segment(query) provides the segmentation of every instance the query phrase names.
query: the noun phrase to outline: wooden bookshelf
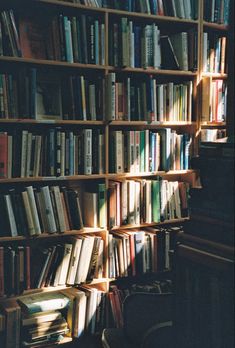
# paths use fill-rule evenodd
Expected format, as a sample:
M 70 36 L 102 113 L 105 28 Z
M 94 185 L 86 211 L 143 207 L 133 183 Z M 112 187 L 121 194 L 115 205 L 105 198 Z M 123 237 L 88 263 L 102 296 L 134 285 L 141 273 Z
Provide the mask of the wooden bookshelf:
M 64 38 L 60 43 L 61 33 L 56 32 L 58 23 L 53 22 L 52 33 L 48 27 L 47 35 L 52 35 L 55 42 L 49 42 L 46 52 L 52 48 L 53 56 L 47 59 L 35 58 L 27 58 L 4 53 L 11 49 L 6 46 L 0 47 L 0 88 L 2 82 L 4 102 L 0 97 L 0 135 L 7 135 L 7 158 L 11 147 L 17 151 L 22 147 L 21 138 L 24 130 L 35 140 L 29 141 L 24 149 L 31 166 L 35 160 L 32 148 L 36 143 L 35 138 L 39 136 L 43 146 L 39 151 L 40 163 L 37 175 L 33 175 L 25 160 L 24 165 L 20 153 L 14 160 L 5 162 L 8 171 L 13 171 L 12 167 L 17 167 L 17 175 L 0 174 L 0 205 L 6 207 L 5 199 L 13 200 L 8 192 L 19 195 L 28 187 L 32 187 L 35 192 L 40 192 L 41 188 L 47 186 L 52 198 L 51 186 L 56 186 L 64 198 L 62 190 L 78 192 L 83 221 L 87 211 L 96 209 L 97 214 L 101 212 L 100 201 L 93 202 L 101 185 L 104 185 L 104 199 L 101 205 L 104 209 L 104 224 L 81 228 L 67 228 L 62 232 L 58 232 L 59 220 L 56 197 L 52 200 L 57 230 L 50 234 L 47 229 L 38 235 L 22 234 L 17 225 L 17 235 L 12 236 L 1 229 L 2 219 L 0 214 L 0 257 L 5 254 L 6 248 L 18 252 L 18 247 L 27 246 L 40 248 L 44 245 L 65 244 L 79 236 L 100 237 L 103 241 L 103 267 L 102 276 L 86 283 L 90 286 L 108 293 L 110 284 L 114 279 L 109 276 L 109 240 L 111 233 L 126 230 L 128 234 L 132 229 L 143 230 L 147 227 L 156 227 L 165 231 L 173 226 L 181 226 L 188 222 L 189 217 L 167 218 L 163 221 L 157 222 L 122 224 L 109 228 L 112 184 L 135 183 L 145 182 L 164 181 L 170 191 L 173 187 L 173 182 L 183 182 L 186 188 L 198 185 L 199 173 L 186 164 L 190 157 L 198 153 L 200 131 L 204 128 L 221 128 L 226 126 L 226 122 L 201 122 L 202 98 L 201 80 L 210 77 L 211 83 L 219 79 L 226 83 L 229 74 L 227 70 L 223 73 L 203 72 L 203 32 L 216 33 L 221 37 L 227 36 L 228 26 L 205 21 L 203 17 L 203 0 L 198 0 L 198 20 L 126 11 L 109 8 L 99 8 L 58 0 L 25 0 L 20 4 L 12 0 L 2 2 L 0 6 L 0 24 L 5 28 L 10 27 L 14 38 L 12 46 L 17 42 L 10 19 L 4 27 L 1 13 L 12 9 L 14 13 L 27 12 L 32 13 L 38 10 L 52 21 L 59 18 L 77 19 L 83 17 L 87 24 L 100 27 L 96 38 L 88 37 L 86 45 L 82 46 L 82 36 L 80 31 L 81 56 L 70 63 L 68 57 L 56 58 L 55 43 L 59 44 L 66 57 L 67 42 Z M 153 25 L 159 29 L 161 34 L 170 37 L 177 33 L 186 33 L 188 38 L 193 32 L 194 48 L 189 48 L 191 71 L 171 68 L 154 67 L 154 57 L 149 58 L 146 69 L 143 62 L 135 63 L 143 58 L 135 53 L 134 64 L 111 64 L 113 39 L 112 37 L 113 23 L 117 24 L 120 38 L 122 34 L 120 24 L 123 18 L 143 31 L 142 36 Z M 60 104 L 59 117 L 42 119 L 38 113 L 38 76 L 46 73 L 61 93 L 56 104 Z M 184 160 L 176 165 L 176 145 L 171 150 L 172 162 L 168 169 L 164 168 L 163 147 L 161 143 L 160 162 L 159 168 L 153 168 L 152 162 L 157 162 L 156 148 L 157 136 L 164 138 L 161 132 L 166 129 L 170 130 L 171 142 L 175 136 L 185 152 L 181 154 Z M 131 154 L 127 156 L 128 149 L 136 153 L 141 150 L 138 140 L 140 134 L 144 135 L 149 147 L 155 149 L 152 153 L 144 147 L 145 168 L 130 169 Z M 60 286 L 49 287 L 33 288 L 13 294 L 0 294 L 0 301 L 4 301 L 9 297 L 16 298 L 34 293 L 48 292 L 60 290 Z M 122 171 L 112 170 L 113 161 L 118 168 L 117 145 L 113 137 L 119 130 L 123 134 L 122 153 L 124 165 Z M 86 130 L 92 133 L 93 143 L 88 149 L 94 154 L 88 160 L 90 173 L 85 173 Z M 172 105 L 177 103 L 173 116 L 166 116 L 168 103 L 166 88 L 173 88 Z M 115 99 L 110 98 L 108 80 L 112 73 L 115 78 Z M 92 204 L 84 206 L 85 192 L 94 194 Z M 135 138 L 135 149 L 125 143 L 129 141 L 131 131 Z M 87 60 L 90 63 L 82 63 L 85 49 L 89 51 Z M 116 204 L 120 206 L 121 197 L 116 188 Z M 113 103 L 115 119 L 110 116 L 109 107 Z M 99 63 L 91 63 L 96 49 Z M 91 27 L 86 27 L 86 35 L 94 36 Z M 64 160 L 64 175 L 55 174 L 55 170 L 62 170 Z M 66 137 L 67 145 L 62 149 L 61 138 Z M 18 72 L 22 72 L 23 85 L 19 84 Z M 95 39 L 102 41 L 103 46 L 96 47 Z M 124 208 L 117 206 L 116 213 L 120 215 Z M 61 137 L 57 143 L 57 138 L 50 138 L 50 131 L 54 131 L 54 137 Z M 14 86 L 15 92 L 8 87 L 9 80 Z M 150 93 L 155 94 L 156 102 L 149 98 Z M 150 272 L 154 278 L 163 272 Z M 122 46 L 119 39 L 117 50 L 122 52 Z M 159 100 L 163 102 L 162 111 L 157 105 Z M 21 97 L 24 112 L 20 112 L 20 101 Z M 70 149 L 74 146 L 77 140 L 77 152 Z M 140 155 L 136 155 L 134 161 L 140 162 Z M 190 155 L 185 151 L 186 146 L 190 146 Z M 153 135 L 154 140 L 147 139 L 148 134 Z M 40 197 L 36 207 L 40 212 Z M 146 47 L 143 56 L 150 54 Z M 12 209 L 11 213 L 15 219 L 16 212 Z M 30 85 L 35 76 L 36 81 L 34 85 Z M 35 103 L 35 115 L 31 109 Z M 76 208 L 76 218 L 79 214 L 79 208 Z M 160 121 L 160 112 L 165 119 Z M 60 29 L 65 32 L 64 23 Z M 172 209 L 176 217 L 176 207 Z M 71 33 L 71 46 L 74 40 Z M 69 215 L 71 208 L 66 207 Z M 55 147 L 51 151 L 52 141 Z M 150 81 L 155 86 L 150 88 Z M 66 339 L 60 343 L 68 343 Z M 11 226 L 6 229 L 15 229 Z M 63 159 L 61 153 L 64 149 Z M 67 288 L 65 283 L 62 287 Z

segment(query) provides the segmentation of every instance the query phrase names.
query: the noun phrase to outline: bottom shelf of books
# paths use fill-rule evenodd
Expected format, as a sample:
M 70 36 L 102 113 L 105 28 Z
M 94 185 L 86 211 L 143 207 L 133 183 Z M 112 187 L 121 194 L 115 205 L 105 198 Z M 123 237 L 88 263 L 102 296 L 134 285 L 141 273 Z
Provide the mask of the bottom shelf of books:
M 4 348 L 31 347 L 49 347 L 65 343 L 65 347 L 72 346 L 79 340 L 80 347 L 91 347 L 83 339 L 87 337 L 100 337 L 104 328 L 111 327 L 121 328 L 123 324 L 122 307 L 125 297 L 134 292 L 152 292 L 157 293 L 172 292 L 172 275 L 173 261 L 171 256 L 175 248 L 176 235 L 182 231 L 182 226 L 169 226 L 165 225 L 131 229 L 110 231 L 108 240 L 106 243 L 107 232 L 93 233 L 86 235 L 69 237 L 68 241 L 74 242 L 70 248 L 71 253 L 65 253 L 65 249 L 69 249 L 69 243 L 63 250 L 61 261 L 61 270 L 57 276 L 60 280 L 56 282 L 45 282 L 49 277 L 50 272 L 45 272 L 47 262 L 40 263 L 39 257 L 37 257 L 39 269 L 32 269 L 31 279 L 38 279 L 29 290 L 23 290 L 15 287 L 16 292 L 5 292 L 0 299 L 0 333 Z M 84 262 L 79 263 L 86 276 L 79 281 L 75 279 L 71 281 L 71 257 L 77 241 L 83 242 L 92 239 L 92 249 L 96 240 L 104 240 L 105 247 L 103 251 L 108 262 L 108 273 L 103 268 L 100 276 L 107 276 L 110 278 L 88 277 L 90 267 L 93 263 L 91 253 L 89 265 Z M 49 249 L 38 248 L 37 253 L 33 251 L 31 256 L 37 255 Z M 79 275 L 79 265 L 74 275 Z M 57 269 L 53 277 L 58 273 L 58 265 Z M 49 251 L 54 251 L 53 246 Z M 46 258 L 50 258 L 46 252 Z

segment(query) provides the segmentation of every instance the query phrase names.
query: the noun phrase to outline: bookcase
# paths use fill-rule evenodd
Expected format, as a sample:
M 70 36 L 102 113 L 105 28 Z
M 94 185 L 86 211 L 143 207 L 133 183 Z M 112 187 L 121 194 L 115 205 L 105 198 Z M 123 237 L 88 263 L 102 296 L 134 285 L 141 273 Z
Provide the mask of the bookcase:
M 8 313 L 6 304 L 12 300 L 12 308 L 18 308 L 14 301 L 36 293 L 73 292 L 73 286 L 100 304 L 99 311 L 103 310 L 110 284 L 114 279 L 163 273 L 170 268 L 168 253 L 174 240 L 175 227 L 180 226 L 189 219 L 187 199 L 189 187 L 198 185 L 198 172 L 191 169 L 190 158 L 198 152 L 201 131 L 208 128 L 221 134 L 225 127 L 227 64 L 228 1 L 221 1 L 224 7 L 214 9 L 216 16 L 207 10 L 210 5 L 208 1 L 164 1 L 126 1 L 122 4 L 115 1 L 90 1 L 26 0 L 20 3 L 12 0 L 0 3 L 0 129 L 0 295 L 4 313 Z M 87 319 L 87 332 L 93 333 L 101 331 L 100 323 L 95 324 L 89 311 L 91 325 Z M 19 346 L 19 328 L 14 328 L 18 341 L 6 340 L 6 348 Z M 220 106 L 210 104 L 213 92 L 220 100 Z M 163 260 L 159 258 L 157 243 L 162 246 Z M 78 337 L 78 329 L 76 334 L 68 334 L 65 341 Z M 54 344 L 45 341 L 45 346 Z

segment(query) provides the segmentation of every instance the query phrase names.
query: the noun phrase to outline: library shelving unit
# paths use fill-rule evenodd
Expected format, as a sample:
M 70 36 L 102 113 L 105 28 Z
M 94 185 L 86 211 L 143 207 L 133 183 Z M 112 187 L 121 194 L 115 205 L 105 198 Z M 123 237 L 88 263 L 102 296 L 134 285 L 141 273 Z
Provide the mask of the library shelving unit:
M 218 122 L 208 120 L 205 125 L 201 123 L 202 95 L 201 80 L 209 78 L 210 85 L 215 80 L 226 81 L 226 72 L 203 72 L 203 32 L 217 32 L 219 37 L 227 36 L 227 26 L 205 22 L 203 18 L 203 0 L 195 1 L 194 18 L 181 18 L 168 15 L 133 12 L 115 8 L 88 6 L 69 1 L 51 0 L 18 1 L 1 1 L 0 8 L 0 175 L 0 278 L 1 307 L 7 301 L 26 297 L 31 294 L 65 289 L 69 286 L 63 274 L 54 282 L 35 266 L 44 253 L 44 265 L 48 270 L 51 253 L 57 255 L 68 246 L 71 252 L 77 239 L 99 241 L 102 264 L 98 276 L 88 280 L 70 282 L 70 286 L 88 283 L 88 287 L 99 289 L 106 294 L 113 276 L 110 270 L 110 244 L 112 236 L 137 234 L 148 228 L 156 234 L 163 228 L 181 226 L 188 219 L 187 202 L 182 200 L 187 194 L 188 186 L 197 186 L 198 172 L 190 168 L 190 155 L 197 154 L 201 127 L 218 127 Z M 153 197 L 153 189 L 160 190 L 160 185 L 165 186 L 161 212 L 159 191 L 157 204 Z M 177 208 L 175 203 L 170 209 L 166 196 L 175 197 L 174 189 L 182 201 Z M 6 341 L 6 347 L 16 347 L 15 342 Z M 115 272 L 115 276 L 128 276 L 125 272 Z M 184 47 L 184 53 L 178 52 L 177 47 Z M 184 212 L 180 211 L 180 205 L 186 204 Z M 145 203 L 139 201 L 138 190 Z M 41 279 L 33 279 L 38 271 Z M 54 268 L 51 278 L 57 273 Z M 219 127 L 225 126 L 221 120 Z

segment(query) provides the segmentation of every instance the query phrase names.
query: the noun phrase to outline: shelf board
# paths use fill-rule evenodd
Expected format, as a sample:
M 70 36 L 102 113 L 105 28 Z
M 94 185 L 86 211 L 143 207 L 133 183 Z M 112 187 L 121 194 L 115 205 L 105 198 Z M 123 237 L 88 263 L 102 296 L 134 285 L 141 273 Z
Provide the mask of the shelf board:
M 105 229 L 95 228 L 85 228 L 81 230 L 74 230 L 66 231 L 62 233 L 42 233 L 39 235 L 27 236 L 18 236 L 14 237 L 8 236 L 4 237 L 0 237 L 0 242 L 9 242 L 16 241 L 35 240 L 55 238 L 61 238 L 61 237 L 65 238 L 70 236 L 87 234 L 94 233 L 98 233 L 107 231 Z
M 162 222 L 144 223 L 136 225 L 126 225 L 116 226 L 110 229 L 110 231 L 115 231 L 119 230 L 132 229 L 148 227 L 155 226 L 157 227 L 158 226 L 176 224 L 181 224 L 187 221 L 189 221 L 189 217 L 185 217 L 187 218 L 176 219 L 166 220 Z
M 211 72 L 202 72 L 202 78 L 205 77 L 211 77 L 213 79 L 227 79 L 228 76 L 225 72 L 224 74 Z
M 195 173 L 195 170 L 194 170 L 188 169 L 190 170 L 171 170 L 167 172 L 163 171 L 152 172 L 130 173 L 118 173 L 98 174 L 82 175 L 66 176 L 62 176 L 58 177 L 54 176 L 36 177 L 11 178 L 0 179 L 0 184 L 21 183 L 35 182 L 62 181 L 71 181 L 84 180 L 107 179 L 123 178 L 138 177 L 157 176 L 177 175 L 181 175 L 186 174 Z
M 87 126 L 85 125 L 94 126 L 102 126 L 106 124 L 108 122 L 102 121 L 97 121 L 85 120 L 87 121 L 81 120 L 55 120 L 51 119 L 45 120 L 25 119 L 21 118 L 11 119 L 7 118 L 9 119 L 0 119 L 0 124 L 2 123 L 6 123 L 6 124 L 10 123 L 23 124 L 46 124 L 65 125 L 82 125 Z
M 187 19 L 183 19 L 176 17 L 168 16 L 164 16 L 149 14 L 138 12 L 131 12 L 127 11 L 108 8 L 96 7 L 77 4 L 72 3 L 64 1 L 52 0 L 33 0 L 39 3 L 43 3 L 48 4 L 65 7 L 69 7 L 81 9 L 85 11 L 104 13 L 112 14 L 118 16 L 136 17 L 137 18 L 150 19 L 155 20 L 159 22 L 169 22 L 175 23 L 186 24 L 194 26 L 198 24 L 198 20 Z
M 101 65 L 92 64 L 72 63 L 61 61 L 52 60 L 40 59 L 29 58 L 17 57 L 5 56 L 1 56 L 0 58 L 0 62 L 16 63 L 29 64 L 49 66 L 60 67 L 80 69 L 88 69 L 101 71 L 105 71 L 108 67 Z
M 110 179 L 123 179 L 128 178 L 143 177 L 162 176 L 167 177 L 168 175 L 172 176 L 173 175 L 179 175 L 192 174 L 196 172 L 195 170 L 191 169 L 187 170 L 171 170 L 167 172 L 163 171 L 151 172 L 131 173 L 113 173 L 107 174 L 107 178 Z
M 153 121 L 147 122 L 149 121 L 112 121 L 108 124 L 111 126 L 139 126 L 158 127 L 174 127 L 181 126 L 194 127 L 196 126 L 196 122 L 178 121 L 167 121 L 163 122 Z
M 203 21 L 203 24 L 204 28 L 209 29 L 221 31 L 226 32 L 228 31 L 228 25 L 220 24 L 211 22 Z
M 0 179 L 0 184 L 13 183 L 35 182 L 41 182 L 46 181 L 44 182 L 53 181 L 71 181 L 84 180 L 105 179 L 107 175 L 103 174 L 91 174 L 89 175 L 82 175 L 66 176 L 62 176 L 58 177 L 54 176 L 36 177 L 30 177 L 16 178 L 12 178 Z
M 121 72 L 138 73 L 155 75 L 159 75 L 172 76 L 172 75 L 176 76 L 195 77 L 197 76 L 197 72 L 188 71 L 176 70 L 157 69 L 151 68 L 145 68 L 147 69 L 141 68 L 121 67 L 106 66 L 109 71 L 117 72 L 115 73 Z
M 226 126 L 226 122 L 206 122 L 201 124 L 201 128 L 225 128 Z

